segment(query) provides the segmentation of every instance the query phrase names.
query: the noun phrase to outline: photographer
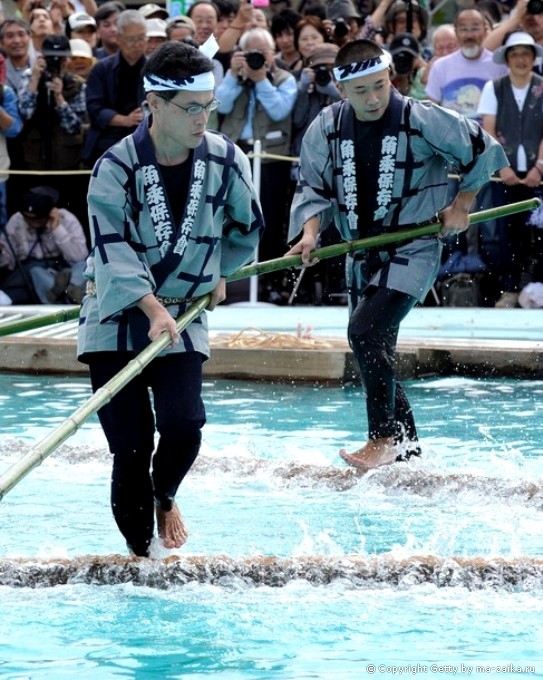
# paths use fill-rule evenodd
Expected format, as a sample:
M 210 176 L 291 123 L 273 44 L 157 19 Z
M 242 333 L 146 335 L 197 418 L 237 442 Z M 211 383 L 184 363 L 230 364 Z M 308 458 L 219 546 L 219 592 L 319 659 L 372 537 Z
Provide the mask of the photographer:
M 28 170 L 65 170 L 78 169 L 80 165 L 80 154 L 83 141 L 83 128 L 86 118 L 85 84 L 83 79 L 66 71 L 67 59 L 71 56 L 70 43 L 66 36 L 50 35 L 45 38 L 42 45 L 42 50 L 31 69 L 24 73 L 19 92 L 19 106 L 24 123 L 23 134 L 24 159 Z
M 426 99 L 426 95 L 425 88 L 421 80 L 425 70 L 426 63 L 420 55 L 420 46 L 416 38 L 411 33 L 400 33 L 392 41 L 390 45 L 390 54 L 392 58 L 392 66 L 393 70 L 392 83 L 398 90 L 401 94 L 423 100 Z
M 86 120 L 85 82 L 80 76 L 67 72 L 67 62 L 71 52 L 68 37 L 61 35 L 50 35 L 44 38 L 41 51 L 32 67 L 23 73 L 18 94 L 20 111 L 24 124 L 20 137 L 22 152 L 22 170 L 76 170 L 81 168 L 81 155 L 84 138 L 84 125 Z M 83 225 L 87 225 L 86 193 L 87 177 L 72 175 L 68 176 L 52 176 L 47 180 L 61 193 L 61 201 L 79 220 Z M 25 182 L 20 191 L 26 190 L 30 183 L 25 176 Z
M 341 96 L 332 77 L 331 72 L 338 49 L 337 45 L 329 43 L 316 46 L 308 61 L 308 66 L 302 70 L 298 86 L 298 93 L 292 119 L 293 125 L 293 139 L 290 154 L 296 157 L 300 155 L 302 138 L 309 125 L 323 108 L 339 100 Z
M 326 6 L 326 24 L 331 22 L 332 28 L 330 35 L 330 39 L 340 47 L 356 38 L 360 30 L 360 26 L 363 21 L 352 0 L 331 0 Z
M 534 38 L 535 44 L 543 45 L 543 0 L 519 0 L 507 17 L 503 20 L 485 37 L 484 47 L 492 52 L 501 47 L 510 33 L 517 30 L 524 30 Z M 543 72 L 541 66 L 541 59 L 538 59 L 533 70 L 541 75 Z
M 244 33 L 240 40 L 240 50 L 233 53 L 228 71 L 223 80 L 216 88 L 216 96 L 220 103 L 217 110 L 223 117 L 220 129 L 246 152 L 253 151 L 253 140 L 261 140 L 263 152 L 276 155 L 288 156 L 290 149 L 292 120 L 291 116 L 297 93 L 296 81 L 293 75 L 275 65 L 274 59 L 275 51 L 274 42 L 269 30 L 256 28 Z M 289 161 L 264 158 L 262 164 L 262 186 L 266 188 L 261 197 L 266 227 L 260 246 L 260 259 L 265 260 L 282 256 L 286 247 L 286 225 L 288 213 L 288 195 L 290 167 Z M 270 290 L 263 294 L 267 298 L 275 299 L 277 274 L 260 280 L 264 286 L 270 285 Z
M 0 267 L 7 276 L 2 278 L 3 304 L 18 304 L 70 302 L 80 303 L 83 296 L 85 260 L 89 254 L 82 226 L 72 212 L 59 207 L 59 194 L 52 186 L 40 186 L 32 188 L 21 197 L 19 206 L 20 210 L 12 215 L 0 234 Z

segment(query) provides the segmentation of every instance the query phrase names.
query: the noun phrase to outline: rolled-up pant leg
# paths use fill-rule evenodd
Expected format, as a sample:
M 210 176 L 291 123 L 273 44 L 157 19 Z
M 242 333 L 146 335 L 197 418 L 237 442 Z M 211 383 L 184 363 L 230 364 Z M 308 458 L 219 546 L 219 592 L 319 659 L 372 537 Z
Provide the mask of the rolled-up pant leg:
M 401 439 L 404 435 L 408 440 L 416 441 L 417 435 L 412 411 L 405 392 L 397 379 L 395 369 L 395 358 L 397 338 L 400 323 L 416 303 L 416 299 L 404 293 L 384 288 L 370 287 L 366 291 L 362 299 L 353 312 L 349 322 L 348 336 L 351 347 L 359 365 L 362 383 L 366 393 L 369 434 L 370 439 L 395 436 Z

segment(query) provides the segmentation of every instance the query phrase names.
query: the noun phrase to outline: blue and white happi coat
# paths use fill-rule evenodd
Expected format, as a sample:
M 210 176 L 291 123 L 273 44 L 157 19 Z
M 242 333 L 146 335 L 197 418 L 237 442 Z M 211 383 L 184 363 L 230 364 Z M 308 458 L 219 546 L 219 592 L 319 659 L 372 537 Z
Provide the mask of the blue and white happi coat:
M 100 351 L 139 351 L 147 341 L 148 320 L 135 305 L 145 295 L 151 293 L 163 298 L 187 300 L 167 307 L 173 317 L 183 313 L 193 299 L 211 292 L 218 285 L 220 277 L 227 277 L 253 258 L 263 227 L 263 220 L 258 197 L 253 187 L 249 160 L 233 142 L 219 133 L 206 132 L 201 144 L 193 152 L 192 174 L 185 207 L 180 223 L 175 225 L 148 129 L 149 122 L 145 119 L 134 133 L 118 142 L 102 156 L 93 169 L 88 192 L 89 216 L 92 244 L 86 275 L 90 282 L 81 308 L 77 355 L 83 360 L 86 353 Z M 166 352 L 198 351 L 209 357 L 209 344 L 205 311 L 182 332 L 180 343 Z
M 392 87 L 390 103 L 385 116 L 379 161 L 378 192 L 376 196 L 372 224 L 360 224 L 358 217 L 358 194 L 355 145 L 355 114 L 347 99 L 325 108 L 311 124 L 303 139 L 300 161 L 301 171 L 291 210 L 289 241 L 295 239 L 309 219 L 319 214 L 322 229 L 333 223 L 344 240 L 353 240 L 388 231 L 394 231 L 431 221 L 446 206 L 448 166 L 453 165 L 461 175 L 459 191 L 473 191 L 487 183 L 494 172 L 508 163 L 501 146 L 476 123 L 431 103 L 404 97 Z M 442 246 L 436 236 L 415 239 L 397 247 L 363 253 L 347 258 L 347 283 L 360 293 L 369 283 L 401 291 L 422 301 L 432 286 L 439 266 Z

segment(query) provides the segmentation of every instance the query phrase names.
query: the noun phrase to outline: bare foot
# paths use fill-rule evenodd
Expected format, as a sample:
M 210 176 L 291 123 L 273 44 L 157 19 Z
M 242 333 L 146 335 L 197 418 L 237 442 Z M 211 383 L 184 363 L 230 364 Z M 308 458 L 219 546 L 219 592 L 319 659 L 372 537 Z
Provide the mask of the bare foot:
M 155 506 L 158 534 L 165 548 L 169 549 L 180 548 L 186 541 L 188 536 L 188 532 L 185 526 L 179 508 L 175 502 L 170 511 L 166 511 L 158 506 Z
M 345 449 L 341 449 L 339 454 L 345 461 L 348 464 L 359 469 L 366 471 L 373 468 L 391 464 L 395 462 L 398 454 L 398 450 L 393 437 L 388 437 L 371 440 L 360 449 L 352 454 L 348 454 Z

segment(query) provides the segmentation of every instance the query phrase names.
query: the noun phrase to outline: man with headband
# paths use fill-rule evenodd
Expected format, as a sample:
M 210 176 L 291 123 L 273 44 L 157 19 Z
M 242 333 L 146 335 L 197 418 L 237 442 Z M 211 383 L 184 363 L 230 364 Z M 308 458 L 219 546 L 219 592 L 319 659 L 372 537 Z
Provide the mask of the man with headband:
M 347 277 L 350 304 L 349 341 L 358 363 L 365 392 L 369 433 L 367 443 L 353 453 L 339 452 L 349 465 L 365 470 L 421 454 L 412 409 L 394 371 L 398 326 L 415 304 L 424 300 L 433 283 L 439 266 L 442 246 L 440 239 L 467 230 L 470 208 L 479 188 L 499 169 L 508 164 L 502 148 L 475 123 L 437 105 L 401 96 L 390 84 L 389 56 L 374 42 L 359 39 L 343 46 L 336 56 L 334 72 L 338 87 L 345 99 L 322 110 L 307 131 L 302 144 L 299 181 L 292 206 L 289 238 L 292 242 L 302 231 L 301 238 L 288 253 L 301 253 L 304 264 L 311 264 L 310 252 L 315 249 L 321 231 L 333 222 L 344 240 L 352 240 L 398 230 L 433 220 L 437 214 L 442 224 L 440 234 L 361 252 L 347 258 Z M 454 164 L 461 176 L 458 195 L 446 207 L 448 162 Z
M 88 204 L 93 248 L 87 268 L 87 294 L 82 304 L 78 342 L 78 358 L 89 366 L 93 391 L 99 389 L 149 343 L 166 331 L 172 343 L 98 413 L 113 456 L 111 491 L 112 512 L 132 554 L 148 557 L 154 531 L 155 515 L 160 539 L 166 549 L 180 548 L 188 534 L 174 496 L 197 456 L 206 415 L 202 401 L 202 363 L 210 354 L 205 311 L 180 334 L 174 321 L 198 298 L 210 293 L 209 311 L 226 298 L 226 278 L 252 258 L 264 225 L 259 200 L 252 183 L 249 160 L 228 138 L 205 130 L 209 113 L 215 109 L 213 63 L 204 51 L 180 42 L 167 41 L 150 56 L 142 72 L 150 114 L 133 133 L 112 146 L 94 165 L 89 187 Z M 154 448 L 155 422 L 159 440 Z

